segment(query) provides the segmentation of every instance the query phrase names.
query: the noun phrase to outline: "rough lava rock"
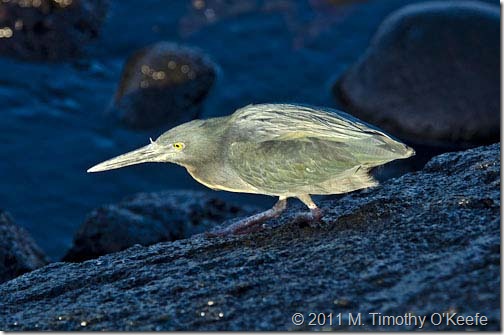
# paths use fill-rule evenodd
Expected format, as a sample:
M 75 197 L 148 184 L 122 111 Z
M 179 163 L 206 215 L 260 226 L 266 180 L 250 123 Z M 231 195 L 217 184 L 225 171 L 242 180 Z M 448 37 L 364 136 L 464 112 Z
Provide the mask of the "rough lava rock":
M 227 203 L 211 194 L 205 192 L 187 191 L 165 191 L 152 193 L 141 193 L 127 198 L 117 204 L 105 206 L 95 210 L 91 213 L 74 237 L 74 244 L 64 257 L 64 261 L 77 262 L 97 257 L 106 254 L 123 250 L 136 244 L 147 246 L 162 241 L 172 241 L 189 237 L 193 235 L 210 229 L 225 220 L 239 216 L 251 214 L 254 208 L 250 207 L 241 207 L 235 204 Z
M 272 228 L 256 234 L 210 239 L 200 235 L 188 239 L 161 243 L 149 247 L 135 246 L 127 250 L 81 263 L 55 263 L 0 285 L 0 328 L 7 331 L 22 330 L 207 330 L 410 330 L 416 327 L 406 325 L 393 327 L 373 325 L 369 313 L 376 312 L 396 316 L 410 312 L 428 318 L 423 330 L 500 330 L 500 144 L 434 157 L 423 170 L 390 180 L 375 188 L 352 193 L 336 201 L 330 200 L 320 203 L 326 214 L 324 223 L 314 226 L 293 223 L 292 218 L 299 209 L 291 207 L 285 216 L 271 222 Z M 488 320 L 486 325 L 456 326 L 445 321 L 438 326 L 431 325 L 430 314 L 447 312 L 465 316 L 484 315 Z M 308 312 L 342 314 L 342 325 L 308 326 Z M 348 326 L 348 312 L 362 313 L 363 326 Z M 292 325 L 293 313 L 304 313 L 307 322 L 301 326 Z
M 16 225 L 8 213 L 0 210 L 0 283 L 7 281 L 24 273 L 32 271 L 45 265 L 48 263 L 48 259 L 30 236 L 26 230 Z
M 80 56 L 86 43 L 97 37 L 107 12 L 108 6 L 108 0 L 11 0 L 0 2 L 0 55 L 6 55 L 27 60 L 47 60 L 52 61 L 63 60 Z
M 216 67 L 210 59 L 198 50 L 180 46 L 166 42 L 160 42 L 143 49 L 132 55 L 126 63 L 114 101 L 112 112 L 118 114 L 121 121 L 129 127 L 139 129 L 146 129 L 164 126 L 170 126 L 194 119 L 199 115 L 202 102 L 209 92 L 216 78 Z
M 381 24 L 368 49 L 358 62 L 352 66 L 334 86 L 334 91 L 345 108 L 357 116 L 413 143 L 450 148 L 462 148 L 500 142 L 500 13 L 499 6 L 472 1 L 436 1 L 409 5 L 393 13 Z

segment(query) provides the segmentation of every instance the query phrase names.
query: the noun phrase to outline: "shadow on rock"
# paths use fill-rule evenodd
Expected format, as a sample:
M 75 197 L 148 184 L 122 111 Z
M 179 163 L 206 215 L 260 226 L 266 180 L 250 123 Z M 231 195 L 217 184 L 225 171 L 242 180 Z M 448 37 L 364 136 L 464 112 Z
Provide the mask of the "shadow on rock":
M 228 219 L 249 214 L 255 209 L 251 207 L 241 207 L 237 205 L 227 203 L 216 197 L 203 192 L 187 191 L 166 191 L 153 193 L 141 193 L 125 199 L 120 204 L 104 206 L 92 212 L 76 234 L 72 248 L 66 254 L 62 260 L 66 261 L 79 262 L 106 254 L 123 250 L 136 244 L 147 246 L 162 241 L 172 241 L 187 238 L 191 236 L 208 230 Z
M 32 271 L 45 265 L 48 263 L 48 259 L 28 233 L 26 230 L 16 225 L 10 216 L 6 212 L 0 211 L 0 283 L 7 281 L 24 273 Z

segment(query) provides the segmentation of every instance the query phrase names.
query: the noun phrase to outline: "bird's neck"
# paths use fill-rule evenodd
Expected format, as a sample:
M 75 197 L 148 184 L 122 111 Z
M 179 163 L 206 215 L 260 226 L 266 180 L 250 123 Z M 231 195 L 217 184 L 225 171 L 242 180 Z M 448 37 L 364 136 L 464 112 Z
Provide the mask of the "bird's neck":
M 209 188 L 216 190 L 221 190 L 233 192 L 250 193 L 258 193 L 256 189 L 251 187 L 243 182 L 236 174 L 233 170 L 226 166 L 225 160 L 218 162 L 210 162 L 207 165 L 196 168 L 192 166 L 186 166 L 188 173 L 198 182 Z
M 195 161 L 188 162 L 183 165 L 187 170 L 190 175 L 197 181 L 202 184 L 208 187 L 213 189 L 217 188 L 216 185 L 222 184 L 222 172 L 224 161 L 219 155 L 220 154 L 214 151 L 213 155 L 206 155 L 202 157 Z

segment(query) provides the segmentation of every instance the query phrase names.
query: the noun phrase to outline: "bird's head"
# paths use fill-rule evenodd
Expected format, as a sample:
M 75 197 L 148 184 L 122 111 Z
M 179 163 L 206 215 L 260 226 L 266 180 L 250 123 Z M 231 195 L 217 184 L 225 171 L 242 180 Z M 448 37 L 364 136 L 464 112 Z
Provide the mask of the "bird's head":
M 110 159 L 94 166 L 87 170 L 87 172 L 97 172 L 121 168 L 127 166 L 150 162 L 161 162 L 174 163 L 185 166 L 189 166 L 196 161 L 203 159 L 212 153 L 212 140 L 205 126 L 206 121 L 200 120 L 195 120 L 176 127 L 164 133 L 154 141 L 150 138 L 150 144 L 135 150 Z

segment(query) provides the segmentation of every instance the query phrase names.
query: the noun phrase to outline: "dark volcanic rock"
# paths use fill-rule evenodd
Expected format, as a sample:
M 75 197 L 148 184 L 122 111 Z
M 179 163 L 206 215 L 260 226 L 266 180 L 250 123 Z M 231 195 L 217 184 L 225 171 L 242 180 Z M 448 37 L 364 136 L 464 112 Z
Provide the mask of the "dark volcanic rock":
M 132 128 L 143 129 L 164 126 L 170 126 L 196 118 L 200 111 L 202 102 L 209 92 L 216 77 L 216 69 L 214 64 L 205 56 L 196 50 L 165 42 L 161 42 L 136 52 L 126 63 L 115 99 L 114 112 L 119 114 L 121 121 Z
M 423 170 L 391 180 L 376 188 L 350 194 L 337 201 L 321 202 L 326 214 L 325 223 L 313 227 L 293 223 L 292 217 L 298 209 L 293 209 L 274 223 L 274 228 L 246 236 L 208 239 L 200 235 L 184 240 L 157 244 L 150 247 L 135 246 L 125 251 L 78 264 L 57 263 L 24 275 L 0 286 L 0 328 L 6 330 L 175 330 L 207 330 L 300 329 L 405 330 L 415 328 L 411 326 L 392 327 L 373 325 L 369 313 L 378 312 L 388 315 L 403 315 L 409 312 L 419 316 L 427 316 L 427 322 L 423 329 L 434 330 L 500 329 L 500 144 L 445 155 L 432 159 Z M 488 324 L 476 326 L 431 325 L 430 314 L 447 312 L 468 316 L 480 313 L 488 318 Z M 308 326 L 309 312 L 342 313 L 342 325 Z M 349 327 L 348 312 L 362 313 L 363 326 Z M 304 313 L 306 322 L 303 326 L 294 326 L 290 319 L 295 312 Z
M 0 211 L 0 283 L 16 277 L 22 274 L 39 268 L 47 264 L 47 258 L 29 235 L 27 231 L 20 227 L 14 224 L 10 216 L 6 212 Z
M 108 4 L 107 0 L 12 0 L 0 2 L 0 55 L 6 55 L 29 60 L 47 60 L 51 61 L 75 57 L 80 55 L 85 44 L 98 36 L 99 30 L 106 15 Z
M 239 216 L 250 214 L 251 208 L 244 209 L 233 204 L 229 204 L 215 197 L 203 192 L 183 191 L 166 191 L 154 193 L 141 193 L 127 198 L 118 204 L 102 207 L 92 212 L 76 234 L 73 247 L 68 251 L 63 260 L 76 262 L 98 257 L 102 255 L 123 250 L 136 244 L 149 245 L 162 241 L 172 241 L 189 237 L 193 235 L 210 229 L 225 220 Z
M 500 142 L 500 15 L 498 6 L 470 1 L 440 1 L 410 5 L 393 13 L 383 22 L 363 57 L 341 78 L 333 89 L 343 105 L 355 115 L 413 143 L 458 148 Z

